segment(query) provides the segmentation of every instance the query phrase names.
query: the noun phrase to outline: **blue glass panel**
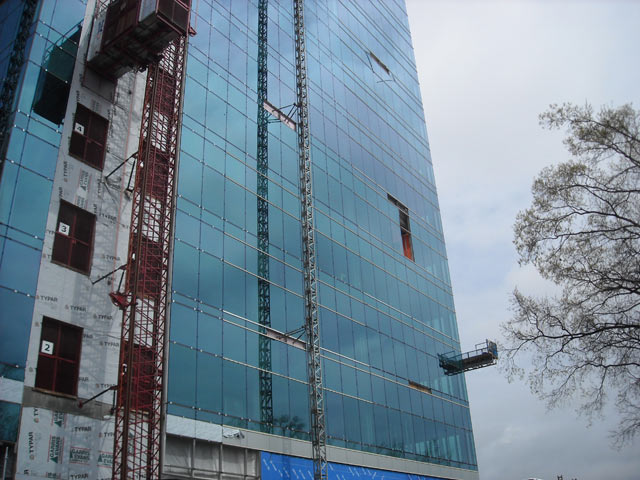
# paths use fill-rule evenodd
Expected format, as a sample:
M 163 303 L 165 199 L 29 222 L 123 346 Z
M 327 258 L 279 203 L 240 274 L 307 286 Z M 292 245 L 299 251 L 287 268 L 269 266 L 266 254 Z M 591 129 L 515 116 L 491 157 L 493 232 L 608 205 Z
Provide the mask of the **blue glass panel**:
M 327 388 L 338 391 L 342 391 L 342 387 L 340 369 L 340 364 L 332 360 L 324 359 L 322 366 L 323 370 L 324 382 L 324 386 Z
M 0 441 L 4 441 L 14 443 L 17 441 L 17 435 L 21 408 L 19 404 L 0 401 Z
M 339 439 L 345 439 L 345 433 L 343 401 L 343 396 L 332 392 L 325 391 L 324 395 L 327 414 L 327 434 L 332 437 Z
M 224 211 L 224 203 L 225 199 L 224 194 L 224 177 L 219 173 L 209 168 L 204 168 L 202 201 L 203 207 L 209 211 L 214 213 L 222 218 Z
M 174 288 L 183 294 L 196 299 L 198 292 L 198 276 L 194 275 L 193 268 L 198 265 L 198 260 L 199 256 L 197 250 L 180 241 L 176 241 L 174 246 L 173 280 Z
M 199 220 L 179 210 L 176 213 L 176 238 L 192 245 L 193 246 L 198 247 L 200 243 L 200 224 Z
M 196 350 L 184 346 L 171 343 L 169 351 L 169 377 L 168 398 L 170 402 L 174 402 L 186 406 L 195 405 L 196 397 L 196 370 L 193 365 L 196 365 Z
M 22 165 L 23 165 L 49 178 L 53 178 L 55 171 L 58 153 L 58 148 L 29 133 L 26 137 L 24 153 L 22 159 Z
M 205 119 L 205 104 L 202 100 L 206 95 L 206 89 L 192 78 L 191 76 L 187 76 L 185 89 L 184 102 L 184 112 L 188 115 L 196 119 Z M 200 32 L 195 38 L 202 38 Z M 200 82 L 204 80 L 199 77 Z M 183 139 L 183 146 L 184 144 L 184 137 Z
M 241 362 L 246 362 L 246 330 L 243 328 L 228 322 L 223 322 L 223 355 L 227 358 Z
M 286 378 L 274 375 L 272 379 L 273 395 L 273 411 L 274 425 L 279 426 L 281 430 L 274 433 L 284 434 L 284 430 L 291 418 L 291 412 L 289 406 L 289 382 Z
M 18 175 L 15 194 L 10 223 L 14 227 L 30 234 L 43 238 L 44 234 L 49 204 L 51 196 L 52 182 L 38 175 L 21 168 Z
M 225 218 L 240 227 L 244 226 L 244 212 L 245 206 L 244 204 L 245 200 L 244 189 L 232 182 L 228 181 L 225 182 L 224 205 Z
M 10 291 L 4 288 L 0 288 L 0 322 L 0 363 L 20 366 L 20 368 L 5 369 L 3 376 L 19 380 L 24 380 L 24 367 L 26 359 L 33 312 L 34 298 Z
M 222 412 L 222 359 L 202 352 L 198 352 L 196 360 L 197 377 L 196 392 L 196 403 L 199 408 L 208 410 L 214 412 Z
M 11 207 L 13 199 L 19 167 L 15 164 L 4 161 L 2 175 L 0 178 L 0 222 L 6 224 L 8 223 L 11 212 Z
M 241 365 L 227 361 L 223 361 L 223 372 L 222 376 L 224 388 L 223 393 L 223 407 L 226 414 L 241 418 L 247 418 L 247 405 L 246 372 L 247 368 Z
M 342 392 L 348 395 L 357 396 L 356 374 L 356 370 L 349 366 L 343 364 L 341 366 L 342 388 Z
M 391 408 L 387 410 L 389 423 L 389 428 L 390 448 L 394 450 L 403 450 L 404 443 L 403 440 L 403 435 L 401 419 L 401 415 L 400 411 Z
M 407 413 L 401 412 L 402 424 L 402 434 L 404 450 L 411 453 L 415 453 L 414 423 L 414 417 Z
M 345 428 L 345 436 L 347 441 L 358 443 L 361 443 L 360 421 L 359 402 L 355 398 L 344 396 L 343 399 L 344 416 Z
M 40 251 L 23 245 L 7 238 L 4 245 L 4 250 L 0 259 L 0 286 L 2 286 L 33 295 L 36 289 L 38 275 L 41 255 Z
M 58 0 L 55 4 L 55 8 L 53 12 L 53 16 L 50 24 L 59 32 L 64 33 L 70 30 L 82 19 L 81 12 L 83 12 L 85 8 L 85 4 L 80 0 Z
M 338 335 L 337 318 L 335 314 L 329 310 L 322 308 L 320 310 L 320 319 L 322 342 L 322 347 L 335 352 L 339 352 Z
M 202 165 L 197 159 L 190 155 L 182 154 L 180 157 L 180 162 L 178 180 L 178 189 L 180 195 L 200 205 L 202 197 L 203 170 Z M 183 148 L 188 145 L 192 145 L 197 142 L 200 137 L 185 128 L 183 130 L 183 138 L 182 142 Z M 190 150 L 195 150 L 197 146 L 192 146 Z M 201 157 L 202 152 L 198 153 Z M 185 140 L 184 135 L 187 134 Z
M 20 163 L 23 149 L 24 141 L 27 134 L 23 131 L 17 127 L 10 130 L 10 137 L 9 144 L 7 148 L 6 158 L 11 160 L 17 163 Z
M 173 303 L 171 307 L 171 330 L 170 335 L 172 340 L 187 345 L 196 345 L 197 320 L 197 310 L 175 303 Z
M 289 382 L 290 394 L 290 405 L 291 417 L 296 429 L 303 432 L 309 432 L 309 405 L 308 384 L 292 381 Z
M 260 373 L 258 369 L 254 368 L 247 368 L 246 371 L 247 379 L 246 377 L 247 385 L 246 383 L 247 397 L 247 418 L 252 419 L 260 419 Z
M 230 265 L 224 263 L 224 297 L 223 301 L 224 309 L 239 315 L 244 316 L 245 314 L 245 273 L 241 270 Z
M 204 253 L 200 253 L 200 274 L 199 283 L 200 281 L 199 291 L 200 299 L 207 304 L 220 307 L 222 298 L 222 262 L 218 259 Z
M 375 430 L 376 445 L 385 448 L 390 448 L 389 424 L 388 423 L 388 413 L 389 409 L 375 404 L 373 407 Z
M 309 378 L 307 377 L 306 358 L 306 352 L 300 348 L 289 347 L 288 350 L 289 372 L 289 376 L 293 378 L 298 380 L 305 381 Z

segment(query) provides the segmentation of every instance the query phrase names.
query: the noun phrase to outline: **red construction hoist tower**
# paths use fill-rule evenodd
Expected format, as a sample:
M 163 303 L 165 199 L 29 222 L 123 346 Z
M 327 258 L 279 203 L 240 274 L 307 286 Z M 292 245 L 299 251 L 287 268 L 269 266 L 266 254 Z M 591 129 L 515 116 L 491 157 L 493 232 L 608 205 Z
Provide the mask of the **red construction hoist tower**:
M 113 479 L 137 478 L 154 479 L 159 477 L 165 341 L 165 333 L 174 202 L 175 175 L 186 38 L 179 37 L 168 46 L 158 63 L 149 66 L 148 70 L 133 198 L 125 290 L 125 299 L 122 328 L 115 430 Z
M 165 341 L 174 208 L 175 178 L 182 98 L 186 45 L 190 9 L 189 0 L 161 0 L 154 2 L 135 0 L 117 0 L 101 3 L 93 27 L 100 36 L 98 54 L 88 59 L 90 65 L 105 75 L 118 76 L 133 68 L 147 68 L 147 75 L 132 202 L 132 211 L 124 290 L 112 293 L 111 298 L 123 311 L 115 416 L 113 479 L 156 479 L 160 477 L 161 457 L 161 419 L 163 414 Z

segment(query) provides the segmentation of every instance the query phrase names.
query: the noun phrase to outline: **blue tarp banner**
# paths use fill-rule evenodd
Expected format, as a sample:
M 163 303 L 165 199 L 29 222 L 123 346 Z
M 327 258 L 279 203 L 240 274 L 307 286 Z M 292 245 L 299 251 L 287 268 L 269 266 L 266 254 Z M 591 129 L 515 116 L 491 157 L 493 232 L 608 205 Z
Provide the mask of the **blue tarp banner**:
M 261 456 L 262 480 L 313 480 L 313 464 L 311 460 L 302 458 L 283 455 L 265 452 L 261 452 Z M 436 477 L 413 475 L 395 472 L 346 465 L 334 463 L 329 463 L 328 470 L 330 480 L 364 480 L 368 479 L 383 480 L 441 480 Z

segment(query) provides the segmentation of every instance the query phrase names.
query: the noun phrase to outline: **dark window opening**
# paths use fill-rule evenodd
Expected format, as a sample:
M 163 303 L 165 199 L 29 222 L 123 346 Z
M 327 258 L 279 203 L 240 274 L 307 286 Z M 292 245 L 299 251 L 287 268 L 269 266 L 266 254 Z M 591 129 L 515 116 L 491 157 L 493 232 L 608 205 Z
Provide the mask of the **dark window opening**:
M 414 253 L 413 251 L 409 215 L 407 207 L 402 204 L 389 194 L 388 199 L 398 208 L 399 216 L 399 221 L 403 255 L 414 262 Z
M 53 246 L 52 261 L 69 267 L 84 273 L 89 273 L 90 269 L 95 225 L 95 215 L 64 201 L 61 201 L 57 220 L 55 237 Z
M 33 111 L 50 121 L 58 125 L 62 123 L 65 115 L 78 47 L 81 30 L 81 25 L 78 25 L 70 36 L 62 36 L 59 41 L 46 51 L 42 66 L 39 75 L 34 98 Z
M 387 77 L 388 76 L 392 75 L 389 69 L 373 52 L 369 52 L 369 54 L 371 58 L 375 63 L 377 67 L 386 73 Z
M 417 390 L 422 392 L 431 394 L 432 393 L 432 389 L 431 388 L 417 382 L 415 382 L 411 380 L 408 381 L 409 387 L 410 387 Z
M 100 170 L 103 168 L 108 127 L 108 121 L 104 118 L 80 104 L 78 104 L 74 120 L 73 129 L 70 142 L 69 153 L 80 160 Z
M 376 56 L 373 52 L 369 52 L 369 63 L 370 67 L 374 74 L 377 78 L 376 82 L 387 82 L 395 80 L 389 67 L 383 63 L 378 56 Z
M 77 392 L 77 386 L 82 337 L 82 328 L 64 323 L 44 316 L 42 323 L 42 329 L 38 360 L 35 383 L 36 387 L 56 392 L 75 396 Z

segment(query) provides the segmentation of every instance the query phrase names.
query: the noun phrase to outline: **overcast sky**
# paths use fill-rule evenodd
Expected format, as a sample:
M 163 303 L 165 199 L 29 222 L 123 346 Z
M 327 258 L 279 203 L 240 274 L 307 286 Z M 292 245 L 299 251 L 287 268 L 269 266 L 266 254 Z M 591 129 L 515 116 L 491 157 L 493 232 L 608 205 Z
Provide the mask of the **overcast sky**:
M 529 205 L 531 180 L 542 167 L 569 158 L 562 144 L 563 134 L 541 129 L 537 117 L 549 104 L 565 102 L 617 105 L 630 102 L 640 109 L 640 1 L 519 0 L 407 0 L 411 27 L 441 207 L 461 339 L 463 349 L 469 349 L 486 338 L 500 338 L 498 324 L 509 318 L 508 298 L 515 285 L 529 292 L 541 292 L 545 287 L 530 268 L 520 269 L 512 242 L 512 226 L 516 213 Z M 466 374 L 481 480 L 521 480 L 531 477 L 552 480 L 563 474 L 565 480 L 640 480 L 640 442 L 618 451 L 611 448 L 608 433 L 618 422 L 614 411 L 590 425 L 570 407 L 549 412 L 522 381 L 509 384 L 495 366 Z

